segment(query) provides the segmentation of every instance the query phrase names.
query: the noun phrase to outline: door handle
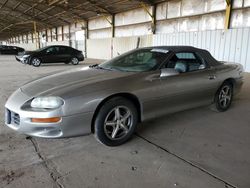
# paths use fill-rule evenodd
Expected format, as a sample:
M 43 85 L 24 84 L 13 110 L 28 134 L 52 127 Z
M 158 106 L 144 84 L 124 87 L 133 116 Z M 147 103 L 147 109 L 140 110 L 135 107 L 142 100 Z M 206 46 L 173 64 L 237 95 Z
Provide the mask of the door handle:
M 209 80 L 213 80 L 217 78 L 216 77 L 215 75 L 209 75 L 208 79 L 209 77 Z

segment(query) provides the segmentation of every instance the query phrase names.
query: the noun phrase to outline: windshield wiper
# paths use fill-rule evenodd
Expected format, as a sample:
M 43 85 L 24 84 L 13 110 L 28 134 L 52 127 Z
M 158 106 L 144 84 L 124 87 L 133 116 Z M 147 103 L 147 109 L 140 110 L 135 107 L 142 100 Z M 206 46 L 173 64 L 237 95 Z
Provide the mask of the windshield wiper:
M 100 65 L 97 64 L 94 64 L 89 66 L 90 68 L 94 68 Z
M 93 64 L 95 65 L 91 65 L 88 67 L 93 68 L 100 69 L 104 69 L 104 68 L 99 66 L 98 64 Z
M 95 65 L 91 65 L 88 67 L 92 68 L 106 70 L 112 70 L 110 69 L 99 66 L 99 64 L 93 64 Z

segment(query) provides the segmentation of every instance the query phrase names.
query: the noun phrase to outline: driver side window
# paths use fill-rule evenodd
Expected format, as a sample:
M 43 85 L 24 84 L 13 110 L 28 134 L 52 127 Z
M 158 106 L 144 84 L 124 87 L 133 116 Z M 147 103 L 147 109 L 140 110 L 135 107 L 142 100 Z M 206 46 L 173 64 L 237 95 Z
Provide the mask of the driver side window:
M 173 56 L 165 66 L 165 68 L 172 68 L 176 70 L 181 73 L 197 71 L 198 70 L 205 69 L 206 67 L 205 61 L 198 55 L 192 52 L 181 52 L 179 53 L 175 53 Z
M 59 47 L 51 47 L 47 49 L 46 52 L 46 53 L 55 54 L 59 51 Z

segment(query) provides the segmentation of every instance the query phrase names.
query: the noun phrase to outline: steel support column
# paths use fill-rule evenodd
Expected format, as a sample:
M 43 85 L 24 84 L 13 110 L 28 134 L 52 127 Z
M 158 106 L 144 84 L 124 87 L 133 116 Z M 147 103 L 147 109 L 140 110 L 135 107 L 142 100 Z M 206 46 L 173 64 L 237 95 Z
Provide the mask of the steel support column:
M 64 26 L 62 26 L 62 31 L 61 29 L 62 35 L 62 41 L 64 41 Z
M 141 2 L 141 6 L 147 13 L 151 18 L 151 30 L 152 34 L 155 34 L 156 28 L 156 5 L 152 5 L 152 14 L 150 11 L 148 7 L 148 5 L 144 4 L 146 3 Z
M 224 27 L 225 29 L 229 29 L 230 27 L 231 14 L 232 8 L 233 0 L 226 0 L 226 5 L 227 3 L 226 7 L 225 22 L 225 26 Z
M 39 43 L 38 45 L 39 42 L 38 37 L 39 37 L 37 32 L 37 28 L 35 20 L 33 23 L 34 31 L 35 41 L 36 45 L 36 49 L 40 48 L 39 47 Z

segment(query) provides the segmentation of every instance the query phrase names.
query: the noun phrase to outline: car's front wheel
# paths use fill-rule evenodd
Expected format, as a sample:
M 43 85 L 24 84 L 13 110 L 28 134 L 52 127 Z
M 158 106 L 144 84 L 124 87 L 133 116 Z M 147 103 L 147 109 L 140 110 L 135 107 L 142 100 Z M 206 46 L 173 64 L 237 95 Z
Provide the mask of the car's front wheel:
M 40 59 L 38 58 L 32 58 L 31 63 L 34 67 L 39 67 L 41 64 L 42 63 Z
M 129 140 L 132 136 L 136 128 L 136 127 L 138 120 L 138 113 L 136 108 L 134 104 L 130 101 L 124 98 L 120 97 L 116 97 L 106 102 L 100 109 L 95 120 L 95 135 L 97 139 L 98 140 L 102 143 L 109 146 L 117 146 L 122 144 Z
M 217 111 L 222 112 L 227 110 L 231 105 L 233 97 L 233 85 L 229 82 L 224 82 L 220 88 L 217 92 L 215 96 L 215 106 Z
M 71 57 L 70 63 L 74 65 L 78 65 L 79 63 L 79 62 L 78 58 L 74 57 L 72 59 Z

